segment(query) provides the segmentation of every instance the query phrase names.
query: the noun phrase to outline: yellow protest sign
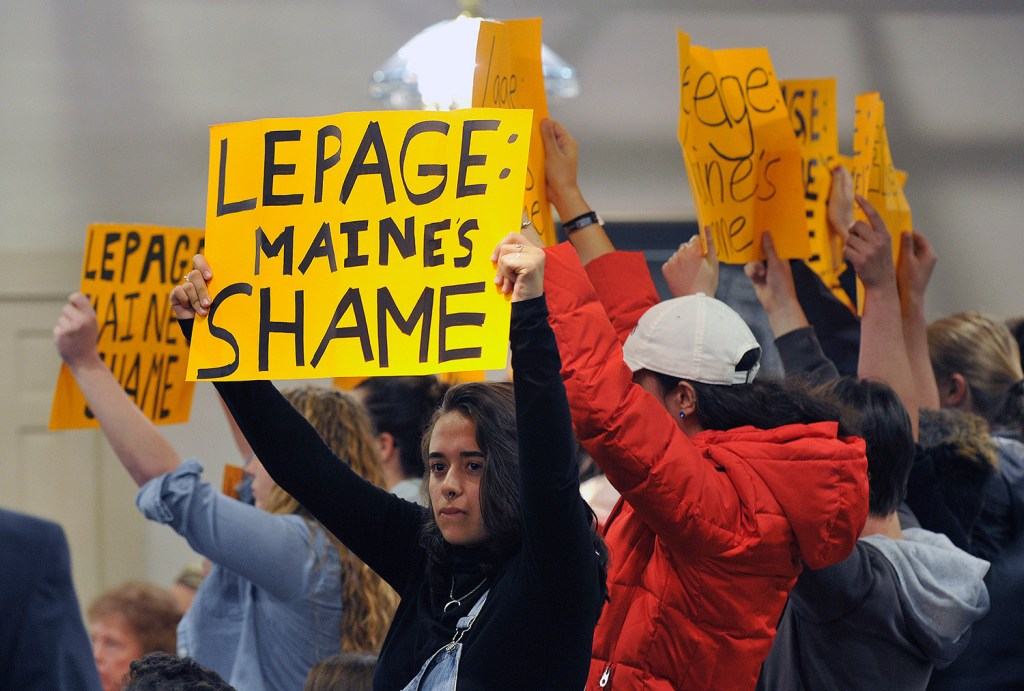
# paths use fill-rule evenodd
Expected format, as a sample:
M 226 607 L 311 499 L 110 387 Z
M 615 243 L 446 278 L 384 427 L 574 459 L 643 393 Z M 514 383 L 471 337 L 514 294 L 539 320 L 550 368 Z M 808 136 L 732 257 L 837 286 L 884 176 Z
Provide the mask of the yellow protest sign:
M 899 239 L 902 232 L 912 230 L 912 215 L 904 191 L 906 174 L 895 167 L 889 143 L 884 117 L 884 103 L 875 92 L 859 95 L 856 100 L 854 139 L 854 166 L 852 171 L 855 191 L 869 201 L 884 219 L 893 237 L 894 257 L 899 245 Z
M 852 174 L 855 192 L 865 198 L 876 210 L 885 222 L 891 236 L 894 261 L 898 261 L 901 233 L 912 230 L 912 214 L 904 192 L 906 173 L 896 169 L 893 161 L 884 120 L 884 103 L 876 92 L 858 95 L 855 102 L 854 147 Z M 858 279 L 858 305 L 863 305 L 863 288 Z M 864 219 L 863 213 L 857 208 L 857 217 Z
M 680 31 L 678 35 L 680 74 L 680 113 L 678 134 L 700 225 L 712 228 L 720 261 L 736 264 L 763 258 L 759 239 L 764 232 L 771 231 L 779 255 L 789 258 L 810 256 L 804 212 L 800 149 L 766 49 L 713 50 L 691 45 L 688 35 Z
M 806 263 L 838 299 L 852 309 L 853 305 L 838 279 L 845 269 L 842 237 L 833 231 L 828 221 L 827 206 L 832 178 L 831 170 L 839 161 L 836 95 L 836 82 L 834 78 L 780 80 L 780 88 L 789 113 L 792 125 L 802 152 L 802 176 L 806 220 L 810 251 Z
M 168 298 L 171 289 L 192 266 L 192 256 L 203 251 L 203 230 L 115 224 L 98 224 L 88 227 L 80 290 L 88 296 L 98 315 L 99 330 L 97 347 L 101 357 L 128 394 L 148 418 L 159 425 L 188 421 L 195 384 L 185 381 L 185 365 L 188 355 L 188 348 L 173 317 Z M 61 365 L 49 422 L 50 430 L 99 427 L 68 367 Z
M 441 113 L 414 111 L 351 113 L 320 117 L 259 120 L 212 127 L 207 222 L 207 257 L 214 272 L 214 296 L 208 319 L 197 319 L 188 366 L 190 379 L 252 379 L 425 374 L 461 370 L 500 369 L 505 365 L 510 305 L 493 284 L 492 249 L 504 235 L 519 228 L 532 113 L 526 110 L 468 109 Z
M 486 107 L 532 109 L 534 114 L 524 199 L 524 212 L 546 243 L 551 246 L 556 241 L 554 225 L 546 190 L 544 143 L 540 133 L 540 123 L 549 116 L 541 57 L 542 37 L 542 20 L 538 18 L 500 21 L 486 20 L 480 22 L 472 104 L 476 107 Z

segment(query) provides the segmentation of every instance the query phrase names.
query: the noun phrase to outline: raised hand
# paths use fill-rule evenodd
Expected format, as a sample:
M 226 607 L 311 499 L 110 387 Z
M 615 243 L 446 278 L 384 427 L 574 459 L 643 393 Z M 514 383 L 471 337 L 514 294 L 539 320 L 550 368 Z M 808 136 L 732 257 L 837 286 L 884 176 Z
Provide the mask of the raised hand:
M 808 322 L 797 297 L 792 271 L 788 260 L 780 258 L 774 248 L 774 243 L 769 232 L 762 234 L 762 249 L 765 256 L 765 261 L 747 263 L 743 269 L 751 281 L 756 295 L 767 313 L 774 335 L 778 337 L 797 329 L 809 326 Z
M 845 242 L 850 229 L 855 224 L 853 182 L 851 175 L 845 166 L 837 165 L 832 168 L 832 178 L 827 209 L 827 219 L 833 231 L 841 236 Z
M 704 245 L 700 242 L 700 233 L 694 235 L 686 242 L 681 244 L 677 250 L 662 266 L 662 273 L 673 297 L 703 293 L 709 296 L 714 296 L 719 281 L 719 262 L 713 238 L 709 228 L 705 227 L 703 231 Z
M 511 294 L 511 300 L 515 302 L 530 299 L 542 295 L 544 291 L 543 274 L 546 255 L 543 250 L 518 233 L 510 233 L 496 247 L 491 257 L 491 261 L 496 264 L 497 271 L 494 281 L 505 295 Z
M 909 231 L 901 233 L 901 248 L 896 271 L 897 281 L 901 296 L 922 298 L 924 294 L 937 261 L 937 255 L 929 242 L 923 235 Z
M 578 168 L 578 145 L 565 127 L 553 119 L 545 119 L 541 124 L 541 132 L 545 147 L 545 171 L 548 199 L 558 209 L 561 216 L 561 210 L 573 195 L 579 195 L 577 176 Z
M 858 195 L 855 199 L 869 221 L 856 221 L 850 228 L 844 251 L 844 258 L 851 263 L 866 288 L 878 287 L 892 281 L 895 286 L 895 270 L 892 257 L 891 236 L 884 221 L 874 208 L 862 197 Z
M 190 319 L 198 315 L 207 315 L 212 302 L 208 287 L 209 282 L 213 280 L 213 272 L 204 256 L 198 254 L 193 257 L 194 268 L 186 273 L 181 284 L 177 285 L 171 292 L 170 299 L 172 309 L 177 319 Z
M 74 371 L 84 365 L 102 365 L 97 349 L 98 331 L 97 317 L 86 295 L 77 292 L 70 295 L 53 331 L 54 341 L 62 360 Z

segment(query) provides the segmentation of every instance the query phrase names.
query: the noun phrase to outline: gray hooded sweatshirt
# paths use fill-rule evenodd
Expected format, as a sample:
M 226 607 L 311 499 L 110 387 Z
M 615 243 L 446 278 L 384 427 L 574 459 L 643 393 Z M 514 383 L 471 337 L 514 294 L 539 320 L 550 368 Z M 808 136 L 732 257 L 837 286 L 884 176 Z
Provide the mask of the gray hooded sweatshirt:
M 758 689 L 892 689 L 909 690 L 925 688 L 934 667 L 948 666 L 969 642 L 970 626 L 988 611 L 989 597 L 983 579 L 990 564 L 957 548 L 944 535 L 909 527 L 900 541 L 877 535 L 860 538 L 850 558 L 818 572 L 805 569 L 793 590 L 780 621 L 777 636 L 762 669 Z

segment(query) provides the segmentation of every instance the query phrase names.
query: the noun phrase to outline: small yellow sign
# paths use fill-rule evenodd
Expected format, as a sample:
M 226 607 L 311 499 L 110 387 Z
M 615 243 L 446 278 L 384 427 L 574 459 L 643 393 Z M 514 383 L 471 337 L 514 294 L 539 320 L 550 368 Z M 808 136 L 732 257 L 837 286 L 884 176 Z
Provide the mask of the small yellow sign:
M 98 315 L 99 333 L 97 347 L 101 357 L 128 394 L 148 418 L 156 424 L 180 423 L 188 421 L 195 384 L 185 381 L 185 366 L 188 356 L 188 348 L 173 317 L 168 296 L 173 287 L 192 266 L 192 256 L 203 251 L 203 230 L 139 225 L 97 224 L 88 227 L 80 289 L 90 300 Z M 49 423 L 50 430 L 99 427 L 67 365 L 61 365 Z
M 532 132 L 523 206 L 525 214 L 546 244 L 553 245 L 556 239 L 551 207 L 547 199 L 544 144 L 540 131 L 540 123 L 549 116 L 541 57 L 542 41 L 542 20 L 538 18 L 500 21 L 485 20 L 480 23 L 473 96 L 473 107 L 533 109 Z
M 842 291 L 838 281 L 845 268 L 842 237 L 832 231 L 827 216 L 827 209 L 833 166 L 837 164 L 839 155 L 838 142 L 836 96 L 836 82 L 834 78 L 781 80 L 780 86 L 802 154 L 802 176 L 806 219 L 811 253 L 806 262 L 830 289 Z
M 884 117 L 884 103 L 876 91 L 858 95 L 855 102 L 854 147 L 851 170 L 855 193 L 865 198 L 875 209 L 884 221 L 892 238 L 892 247 L 894 262 L 898 262 L 901 234 L 912 231 L 912 214 L 904 189 L 907 173 L 896 169 L 890 149 Z M 858 278 L 857 288 L 859 309 L 863 304 L 863 287 Z M 867 220 L 858 206 L 856 212 L 858 219 Z

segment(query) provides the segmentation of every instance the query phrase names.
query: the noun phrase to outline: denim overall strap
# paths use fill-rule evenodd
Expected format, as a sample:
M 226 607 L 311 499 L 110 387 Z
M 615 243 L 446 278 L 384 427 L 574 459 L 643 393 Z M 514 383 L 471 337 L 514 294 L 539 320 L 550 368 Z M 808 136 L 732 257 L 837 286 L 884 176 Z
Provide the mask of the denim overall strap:
M 415 677 L 401 691 L 457 691 L 458 671 L 462 648 L 462 640 L 475 621 L 487 599 L 489 590 L 484 592 L 467 615 L 458 620 L 452 641 L 439 649 L 426 660 Z

